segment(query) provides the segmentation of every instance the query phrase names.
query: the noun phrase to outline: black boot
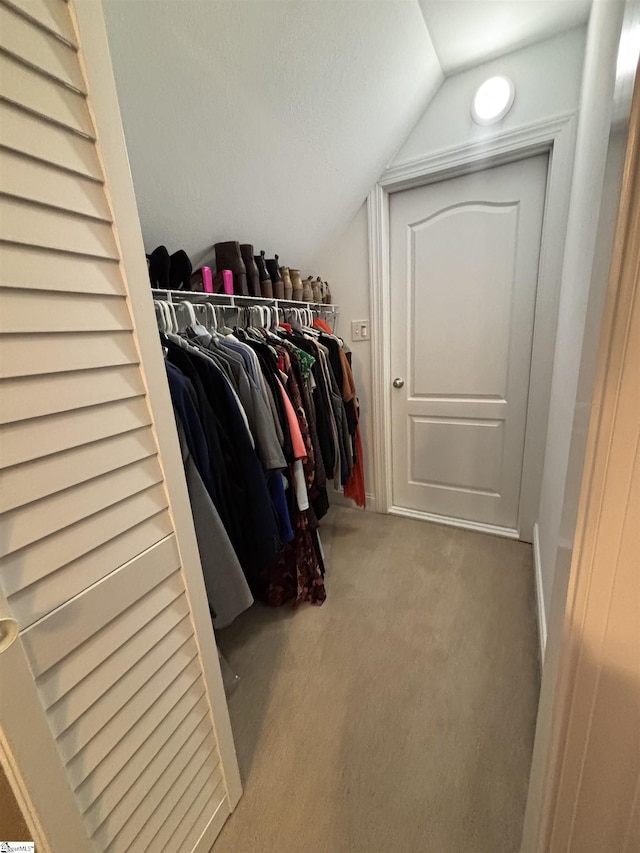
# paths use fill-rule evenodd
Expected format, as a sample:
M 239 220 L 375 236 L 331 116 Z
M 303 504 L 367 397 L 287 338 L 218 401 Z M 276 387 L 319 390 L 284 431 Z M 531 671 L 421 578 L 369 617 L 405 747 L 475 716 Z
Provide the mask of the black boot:
M 191 282 L 192 266 L 189 258 L 184 250 L 179 250 L 170 256 L 170 268 L 169 272 L 170 286 L 171 290 L 191 290 Z
M 159 246 L 148 256 L 149 266 L 149 274 L 152 288 L 169 290 L 171 288 L 170 281 L 170 257 L 168 251 L 165 246 Z
M 276 299 L 284 299 L 284 282 L 281 276 L 278 260 L 279 255 L 275 255 L 275 259 L 267 259 L 266 264 L 273 286 L 273 294 Z
M 246 269 L 240 250 L 240 244 L 235 241 L 227 241 L 214 244 L 216 259 L 216 269 L 218 273 L 226 269 L 231 271 L 233 275 L 233 287 L 235 295 L 249 296 Z
M 245 265 L 249 295 L 253 297 L 259 297 L 262 295 L 261 291 L 259 270 L 254 257 L 254 247 L 249 244 L 240 244 L 241 255 Z
M 261 296 L 267 298 L 273 298 L 273 287 L 271 278 L 266 265 L 265 254 L 264 249 L 259 256 L 254 256 L 254 259 L 257 265 L 261 289 Z

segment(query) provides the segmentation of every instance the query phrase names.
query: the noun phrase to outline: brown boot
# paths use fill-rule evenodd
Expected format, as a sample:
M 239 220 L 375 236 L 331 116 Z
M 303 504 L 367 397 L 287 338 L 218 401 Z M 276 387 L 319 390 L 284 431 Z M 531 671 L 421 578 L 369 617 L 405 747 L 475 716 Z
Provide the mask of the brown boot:
M 328 282 L 324 282 L 324 295 L 323 302 L 326 304 L 332 304 L 332 297 L 330 289 Z
M 318 304 L 322 303 L 323 295 L 322 281 L 319 277 L 314 281 L 312 282 L 313 300 L 314 303 Z
M 280 270 L 278 262 L 278 254 L 272 259 L 267 259 L 266 262 L 267 269 L 270 275 L 273 287 L 273 294 L 276 299 L 284 299 L 284 283 L 280 275 Z
M 290 277 L 292 284 L 292 299 L 296 301 L 301 301 L 302 299 L 303 287 L 300 270 L 290 268 L 289 271 Z
M 254 247 L 249 244 L 240 244 L 240 251 L 246 270 L 247 282 L 249 295 L 253 297 L 259 297 L 262 295 L 260 283 L 260 278 L 258 268 L 254 258 Z
M 234 294 L 245 296 L 249 295 L 247 280 L 246 268 L 240 250 L 240 244 L 235 241 L 229 241 L 214 244 L 217 272 L 227 269 L 231 271 L 233 275 L 233 284 Z
M 270 276 L 266 266 L 265 252 L 263 249 L 259 256 L 253 256 L 259 273 L 261 296 L 264 298 L 273 298 L 273 288 Z
M 284 300 L 292 300 L 292 291 L 293 287 L 290 275 L 290 270 L 286 267 L 280 267 L 280 274 L 284 284 Z

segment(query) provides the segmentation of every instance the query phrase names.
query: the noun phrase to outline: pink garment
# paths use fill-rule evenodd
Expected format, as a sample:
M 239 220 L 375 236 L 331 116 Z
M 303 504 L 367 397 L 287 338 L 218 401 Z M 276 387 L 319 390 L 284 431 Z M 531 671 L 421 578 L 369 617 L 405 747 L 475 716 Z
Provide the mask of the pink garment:
M 279 377 L 276 377 L 280 388 L 284 404 L 291 435 L 294 454 L 296 459 L 301 459 L 306 458 L 307 454 L 304 442 L 296 414 L 291 401 Z

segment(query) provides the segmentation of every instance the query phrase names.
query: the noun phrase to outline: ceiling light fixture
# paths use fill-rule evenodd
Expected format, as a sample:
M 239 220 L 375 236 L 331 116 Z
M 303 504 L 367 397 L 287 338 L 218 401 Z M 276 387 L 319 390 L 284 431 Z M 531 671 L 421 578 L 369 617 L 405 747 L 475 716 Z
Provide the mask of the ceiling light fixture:
M 506 116 L 514 102 L 515 90 L 512 81 L 505 76 L 495 76 L 486 80 L 477 90 L 472 103 L 471 112 L 474 122 L 480 125 L 490 125 L 496 123 Z

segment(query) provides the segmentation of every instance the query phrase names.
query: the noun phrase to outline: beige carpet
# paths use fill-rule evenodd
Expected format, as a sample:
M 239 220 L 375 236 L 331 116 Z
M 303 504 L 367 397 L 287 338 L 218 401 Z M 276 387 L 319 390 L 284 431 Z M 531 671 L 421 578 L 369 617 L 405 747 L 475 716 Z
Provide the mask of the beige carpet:
M 518 852 L 532 747 L 539 680 L 531 547 L 521 543 L 430 524 L 347 509 L 332 509 L 321 529 L 329 560 L 326 582 L 328 598 L 324 606 L 273 610 L 256 606 L 219 635 L 221 649 L 242 679 L 229 704 L 245 794 L 214 847 L 214 853 L 514 853 Z

